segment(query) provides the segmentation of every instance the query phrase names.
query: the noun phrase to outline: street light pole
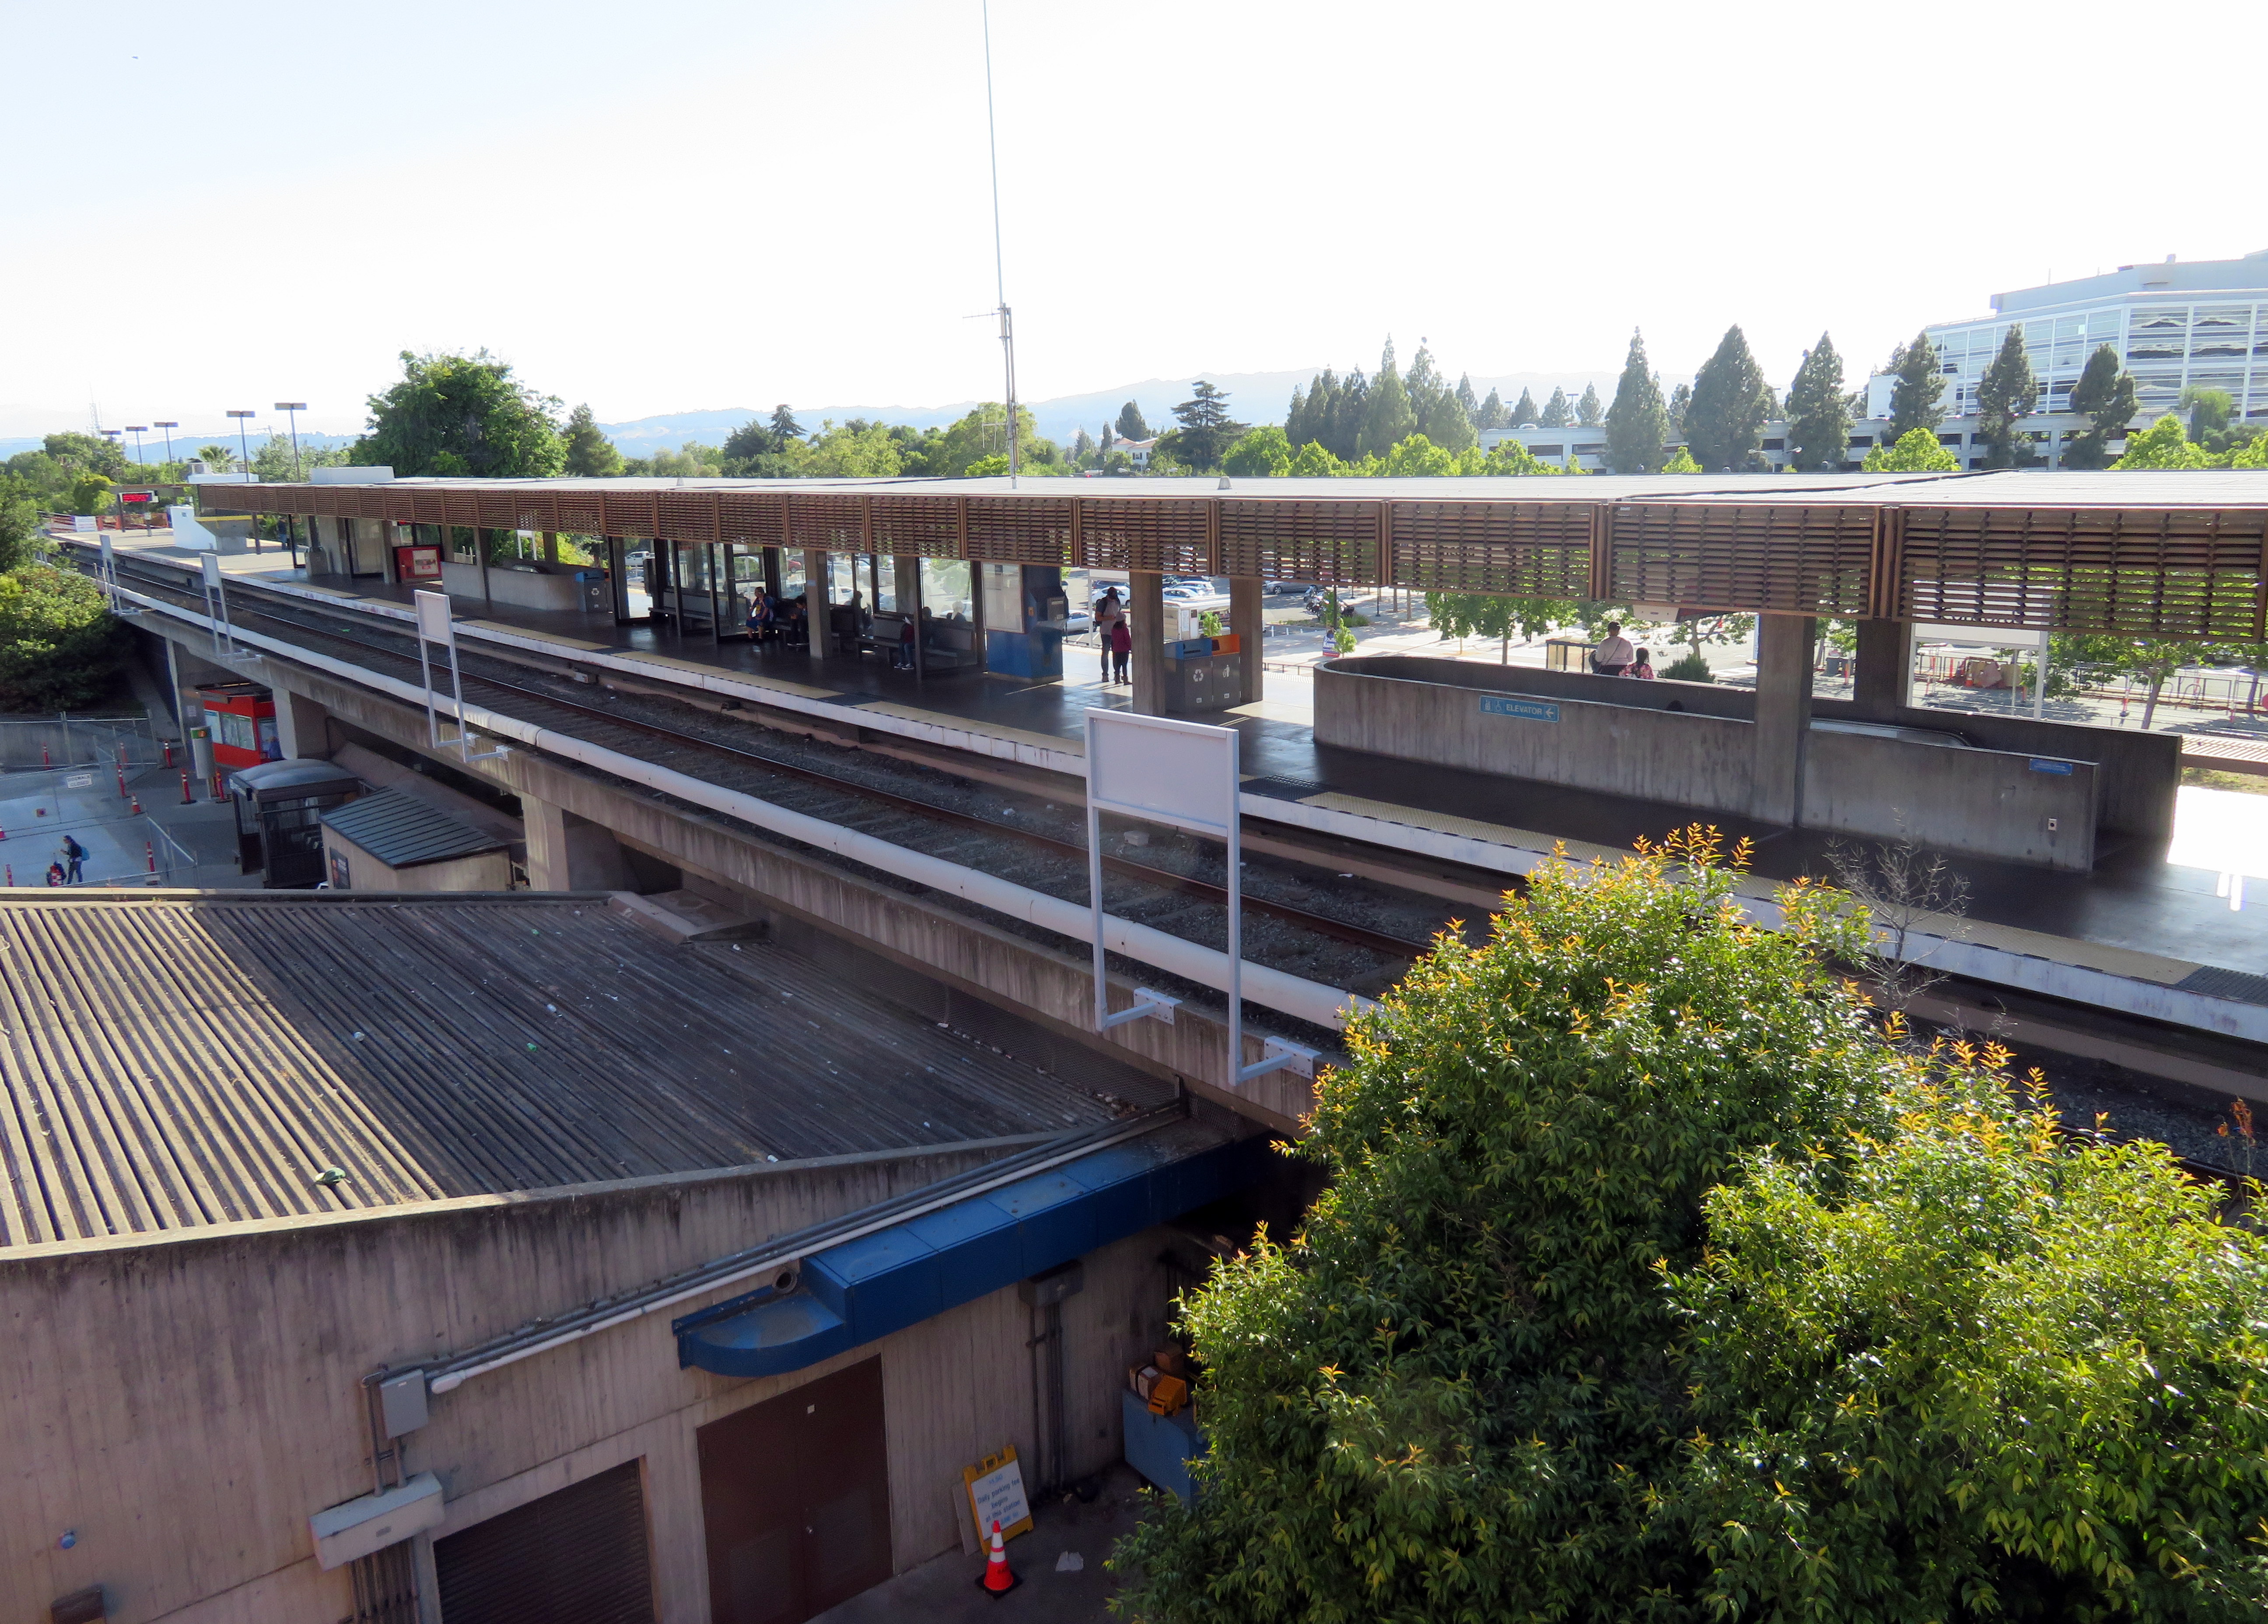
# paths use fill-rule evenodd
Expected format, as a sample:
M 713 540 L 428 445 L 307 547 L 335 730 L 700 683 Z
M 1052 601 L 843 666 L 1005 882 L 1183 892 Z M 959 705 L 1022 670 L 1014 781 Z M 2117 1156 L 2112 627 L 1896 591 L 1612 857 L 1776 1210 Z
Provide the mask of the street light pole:
M 1017 488 L 1020 470 L 1020 439 L 1016 394 L 1012 312 L 1005 298 L 1005 261 L 1002 249 L 997 149 L 997 125 L 994 112 L 989 28 L 989 0 L 981 9 L 983 36 L 987 95 L 988 131 L 996 249 L 996 287 L 999 301 L 998 309 L 1005 371 L 1008 461 L 1012 489 Z
M 255 415 L 252 410 L 229 409 L 225 415 L 239 421 L 240 450 L 242 453 L 245 476 L 248 482 L 254 478 L 249 456 L 246 421 Z M 251 525 L 251 537 L 254 551 L 261 550 L 257 518 Z
M 145 466 L 142 444 L 140 435 L 147 430 L 149 425 L 128 425 L 126 430 L 134 435 L 136 441 L 136 462 L 137 467 Z
M 306 402 L 276 402 L 275 409 L 284 410 L 290 415 L 295 482 L 302 478 L 300 457 L 296 431 L 296 411 L 308 408 Z
M 168 465 L 173 461 L 170 445 L 170 430 L 173 427 L 180 426 L 178 422 L 154 422 L 152 426 L 166 431 L 166 460 Z

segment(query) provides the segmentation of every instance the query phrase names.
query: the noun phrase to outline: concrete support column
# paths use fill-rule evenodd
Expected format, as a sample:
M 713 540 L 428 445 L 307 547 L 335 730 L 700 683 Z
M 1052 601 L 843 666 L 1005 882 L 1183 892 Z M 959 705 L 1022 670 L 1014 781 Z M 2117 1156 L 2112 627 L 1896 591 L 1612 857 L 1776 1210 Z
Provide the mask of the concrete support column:
M 1811 715 L 1815 620 L 1809 617 L 1764 614 L 1758 618 L 1758 650 L 1750 812 L 1760 820 L 1787 826 L 1800 826 L 1802 817 L 1802 786 Z
M 1864 619 L 1858 621 L 1853 698 L 1860 716 L 1871 719 L 1890 722 L 1910 703 L 1912 657 L 1912 627 L 1911 622 Z
M 1165 714 L 1163 633 L 1165 614 L 1162 574 L 1130 571 L 1128 620 L 1132 641 L 1131 661 L 1132 709 L 1138 714 L 1156 716 Z
M 633 890 L 629 866 L 618 841 L 608 829 L 526 793 L 520 794 L 526 848 L 525 865 L 532 890 L 552 891 Z
M 1264 623 L 1263 583 L 1259 578 L 1230 577 L 1230 630 L 1240 638 L 1241 672 L 1242 702 L 1250 703 L 1262 699 L 1263 683 L 1262 633 Z
M 813 660 L 824 658 L 831 635 L 828 621 L 828 555 L 822 551 L 805 550 L 805 601 L 808 616 L 808 650 Z
M 278 745 L 284 759 L 328 758 L 332 749 L 328 729 L 328 712 L 316 702 L 278 687 L 273 689 Z
M 558 536 L 556 532 L 546 531 L 541 533 L 542 559 L 547 563 L 555 565 L 560 562 L 558 550 Z

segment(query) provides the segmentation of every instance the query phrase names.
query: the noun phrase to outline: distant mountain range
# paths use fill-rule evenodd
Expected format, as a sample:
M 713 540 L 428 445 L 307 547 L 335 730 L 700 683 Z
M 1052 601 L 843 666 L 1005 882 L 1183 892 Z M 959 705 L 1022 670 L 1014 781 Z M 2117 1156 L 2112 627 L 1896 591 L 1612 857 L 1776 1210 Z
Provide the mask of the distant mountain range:
M 1024 402 L 1042 437 L 1066 445 L 1082 426 L 1094 437 L 1130 400 L 1136 402 L 1153 432 L 1173 426 L 1172 408 L 1189 397 L 1191 382 L 1201 376 L 1229 393 L 1229 410 L 1240 420 L 1255 424 L 1281 423 L 1293 388 L 1305 388 L 1321 367 L 1252 373 L 1197 373 L 1187 378 L 1152 378 L 1094 392 Z M 644 456 L 691 441 L 714 445 L 751 418 L 769 418 L 775 408 L 769 404 L 669 413 L 598 425 L 627 456 Z M 972 400 L 927 407 L 855 405 L 807 406 L 792 403 L 798 422 L 809 432 L 827 423 L 860 418 L 924 428 L 948 426 L 981 402 Z M 1615 369 L 1561 373 L 1528 372 L 1473 378 L 1474 390 L 1483 399 L 1495 387 L 1511 406 L 1524 388 L 1533 390 L 1540 404 L 1557 386 L 1576 398 L 1588 384 L 1609 400 L 1619 372 Z M 306 448 L 342 445 L 355 437 L 301 432 L 300 444 Z M 38 437 L 0 438 L 0 459 L 41 445 Z M 176 454 L 208 437 L 175 441 Z M 1665 390 L 1683 379 L 1664 378 Z

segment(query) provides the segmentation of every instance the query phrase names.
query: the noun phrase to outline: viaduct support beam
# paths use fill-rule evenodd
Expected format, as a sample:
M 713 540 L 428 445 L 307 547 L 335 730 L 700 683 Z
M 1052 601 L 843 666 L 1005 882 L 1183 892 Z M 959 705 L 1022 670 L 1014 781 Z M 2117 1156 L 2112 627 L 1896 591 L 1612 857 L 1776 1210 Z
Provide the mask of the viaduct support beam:
M 519 795 L 522 811 L 529 887 L 537 891 L 633 890 L 628 863 L 615 837 L 608 828 L 523 790 Z
M 1130 571 L 1128 620 L 1133 645 L 1131 654 L 1132 709 L 1138 714 L 1158 716 L 1165 714 L 1165 676 L 1163 646 L 1164 603 L 1162 574 Z
M 1860 716 L 1889 723 L 1910 703 L 1913 640 L 1911 622 L 1864 619 L 1858 621 L 1853 697 Z
M 328 734 L 328 712 L 314 701 L 280 687 L 272 688 L 279 747 L 284 759 L 328 758 L 332 748 Z
M 1764 821 L 1788 826 L 1800 825 L 1802 819 L 1801 792 L 1811 714 L 1815 620 L 1809 617 L 1767 614 L 1759 617 L 1750 815 Z
M 1251 703 L 1262 699 L 1263 681 L 1262 635 L 1263 627 L 1263 582 L 1257 577 L 1231 577 L 1229 628 L 1240 638 L 1240 669 L 1241 683 L 1241 702 Z

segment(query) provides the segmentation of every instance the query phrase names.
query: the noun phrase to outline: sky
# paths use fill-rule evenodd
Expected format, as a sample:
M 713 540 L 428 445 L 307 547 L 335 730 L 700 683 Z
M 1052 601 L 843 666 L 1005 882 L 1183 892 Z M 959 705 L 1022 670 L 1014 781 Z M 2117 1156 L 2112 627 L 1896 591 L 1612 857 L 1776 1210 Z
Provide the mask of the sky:
M 1006 293 L 1015 312 L 1020 393 L 1032 400 L 1141 378 L 1375 364 L 1388 333 L 1406 359 L 1423 338 L 1451 374 L 1616 369 L 1636 327 L 1664 375 L 1689 374 L 1736 321 L 1779 387 L 1821 332 L 1830 331 L 1853 384 L 1923 322 L 1983 312 L 1989 293 L 2148 260 L 2223 258 L 2268 246 L 2268 187 L 2239 183 L 2256 170 L 2137 78 L 2206 72 L 2194 55 L 2154 56 L 2131 6 L 1974 4 L 1948 15 L 1847 7 L 1334 4 L 1156 0 L 1135 9 L 994 0 L 990 10 Z M 0 110 L 0 437 L 86 426 L 179 419 L 186 437 L 226 429 L 225 408 L 306 400 L 302 427 L 352 431 L 405 350 L 491 350 L 538 388 L 609 420 L 740 404 L 932 404 L 999 394 L 996 282 L 979 0 L 586 4 L 582 0 L 393 0 L 387 7 L 245 0 L 220 12 L 133 0 L 92 6 L 0 0 L 16 94 Z M 2268 48 L 2268 6 L 2201 0 L 2181 10 L 2178 33 L 2233 64 Z

